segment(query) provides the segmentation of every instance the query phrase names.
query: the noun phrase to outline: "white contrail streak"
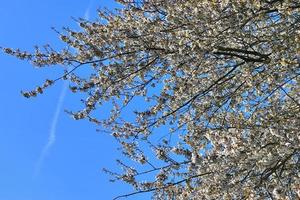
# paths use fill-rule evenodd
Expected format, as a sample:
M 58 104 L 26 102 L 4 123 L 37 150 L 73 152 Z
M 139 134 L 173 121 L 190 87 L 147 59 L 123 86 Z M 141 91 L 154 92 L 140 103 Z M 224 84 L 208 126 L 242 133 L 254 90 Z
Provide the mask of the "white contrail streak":
M 90 16 L 90 10 L 94 0 L 90 0 L 88 6 L 88 7 L 85 12 L 84 14 L 84 18 L 85 20 L 89 20 Z
M 46 144 L 43 148 L 41 152 L 40 156 L 36 164 L 34 174 L 34 178 L 38 176 L 40 172 L 42 165 L 49 151 L 55 142 L 56 140 L 56 133 L 58 121 L 62 108 L 68 86 L 68 82 L 66 80 L 64 84 L 62 87 L 57 104 L 54 115 L 52 120 L 50 129 L 47 143 Z
M 43 148 L 41 152 L 40 156 L 36 164 L 33 176 L 33 178 L 36 178 L 39 174 L 44 161 L 47 155 L 54 144 L 56 140 L 56 133 L 58 121 L 62 108 L 68 86 L 68 82 L 66 80 L 61 90 L 54 115 L 52 120 L 49 134 L 47 143 L 46 144 Z M 94 0 L 90 0 L 89 5 L 88 3 L 88 8 L 85 10 L 84 17 L 87 21 L 90 17 L 90 9 L 92 5 L 93 1 Z
M 90 17 L 90 9 L 89 8 L 85 11 L 84 15 L 84 19 L 88 20 Z

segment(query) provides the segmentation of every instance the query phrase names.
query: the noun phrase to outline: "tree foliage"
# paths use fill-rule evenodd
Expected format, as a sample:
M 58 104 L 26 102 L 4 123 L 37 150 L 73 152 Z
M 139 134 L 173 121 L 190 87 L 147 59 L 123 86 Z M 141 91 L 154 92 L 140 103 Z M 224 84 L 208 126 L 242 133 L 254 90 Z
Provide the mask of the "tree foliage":
M 54 50 L 49 46 L 38 48 L 32 53 L 3 47 L 4 52 L 29 61 L 38 68 L 60 65 L 66 69 L 62 76 L 54 80 L 49 80 L 32 91 L 22 93 L 26 97 L 35 96 L 59 80 L 70 81 L 70 91 L 86 94 L 82 110 L 70 112 L 75 119 L 87 119 L 110 132 L 119 143 L 124 157 L 116 162 L 122 167 L 122 173 L 105 170 L 117 180 L 123 181 L 133 186 L 135 192 L 116 198 L 125 197 L 144 192 L 153 192 L 153 199 L 300 199 L 300 96 L 299 78 L 300 72 L 300 5 L 299 0 L 210 0 L 117 0 L 124 6 L 116 11 L 98 10 L 99 18 L 93 22 L 79 18 L 80 32 L 66 28 L 58 34 L 67 47 L 59 51 Z M 103 106 L 112 106 L 109 118 L 100 113 Z

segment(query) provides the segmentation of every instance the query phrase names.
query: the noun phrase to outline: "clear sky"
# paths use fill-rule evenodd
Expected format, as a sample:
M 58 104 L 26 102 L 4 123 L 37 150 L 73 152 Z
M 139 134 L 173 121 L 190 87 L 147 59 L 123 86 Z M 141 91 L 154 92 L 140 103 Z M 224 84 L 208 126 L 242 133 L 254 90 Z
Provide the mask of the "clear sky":
M 34 68 L 28 63 L 0 53 L 0 182 L 0 200 L 101 200 L 111 199 L 118 195 L 130 192 L 132 189 L 122 183 L 111 183 L 107 180 L 111 177 L 101 171 L 103 167 L 119 170 L 115 164 L 114 159 L 120 156 L 116 149 L 117 145 L 111 136 L 95 132 L 96 127 L 86 121 L 75 121 L 62 110 L 67 109 L 77 109 L 80 103 L 68 91 L 64 91 L 64 84 L 60 83 L 49 89 L 42 95 L 33 99 L 27 99 L 21 96 L 20 90 L 29 90 L 42 83 L 47 78 L 56 78 L 59 74 L 57 68 L 41 69 Z M 95 18 L 97 8 L 105 6 L 111 8 L 117 5 L 111 0 L 7 0 L 0 0 L 0 46 L 12 47 L 27 50 L 32 50 L 34 45 L 41 45 L 49 43 L 59 48 L 61 44 L 51 27 L 55 27 L 59 30 L 63 26 L 78 28 L 76 24 L 70 17 L 78 17 Z M 148 199 L 144 194 L 127 199 Z

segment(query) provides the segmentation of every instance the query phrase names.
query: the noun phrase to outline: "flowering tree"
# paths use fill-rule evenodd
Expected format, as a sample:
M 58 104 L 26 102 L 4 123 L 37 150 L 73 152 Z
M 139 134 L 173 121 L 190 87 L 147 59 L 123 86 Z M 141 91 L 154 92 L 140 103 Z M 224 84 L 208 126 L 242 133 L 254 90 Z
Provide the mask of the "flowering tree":
M 187 0 L 143 0 L 139 1 L 125 0 L 117 0 L 123 5 L 122 9 L 112 12 L 105 10 L 99 11 L 98 21 L 77 20 L 82 29 L 78 31 L 67 29 L 58 33 L 67 47 L 59 51 L 53 50 L 49 45 L 42 48 L 37 47 L 34 53 L 4 48 L 5 52 L 21 59 L 29 60 L 34 66 L 41 67 L 61 65 L 66 69 L 62 76 L 53 80 L 47 80 L 33 91 L 22 92 L 25 97 L 34 97 L 59 80 L 70 81 L 70 91 L 86 94 L 82 110 L 69 113 L 76 119 L 88 119 L 111 133 L 120 144 L 124 157 L 116 162 L 122 167 L 122 173 L 105 170 L 117 180 L 121 180 L 133 186 L 135 192 L 120 196 L 115 199 L 151 191 L 155 199 L 300 199 L 300 96 L 299 78 L 300 72 L 300 2 L 296 0 Z M 111 112 L 109 117 L 102 116 L 99 111 L 103 105 L 111 106 Z

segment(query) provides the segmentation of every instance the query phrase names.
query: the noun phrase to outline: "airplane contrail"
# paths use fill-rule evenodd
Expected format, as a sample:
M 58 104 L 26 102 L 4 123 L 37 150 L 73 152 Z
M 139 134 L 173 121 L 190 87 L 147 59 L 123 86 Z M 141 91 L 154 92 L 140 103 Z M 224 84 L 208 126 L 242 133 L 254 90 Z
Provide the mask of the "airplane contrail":
M 90 0 L 87 8 L 84 14 L 84 19 L 89 20 L 90 16 L 90 10 L 92 5 L 94 1 L 95 0 Z
M 68 86 L 68 82 L 66 81 L 65 81 L 63 86 L 62 87 L 57 104 L 54 115 L 52 120 L 48 138 L 47 142 L 43 148 L 41 152 L 40 156 L 36 164 L 33 176 L 33 178 L 36 178 L 39 174 L 41 170 L 42 165 L 49 151 L 54 144 L 56 140 L 56 133 L 58 121 L 62 108 Z M 90 16 L 90 9 L 92 5 L 93 1 L 94 0 L 90 0 L 88 7 L 85 11 L 84 16 L 85 19 L 88 20 Z
M 88 20 L 90 16 L 90 9 L 89 8 L 85 11 L 84 15 L 84 19 Z M 90 6 L 89 5 L 89 7 L 90 7 Z
M 43 163 L 49 151 L 55 142 L 56 140 L 56 133 L 58 121 L 62 108 L 68 86 L 68 82 L 66 81 L 65 81 L 63 86 L 62 87 L 57 104 L 54 115 L 52 119 L 50 129 L 48 138 L 47 142 L 43 148 L 41 152 L 40 156 L 37 162 L 35 167 L 34 176 L 32 177 L 36 178 L 39 174 Z

